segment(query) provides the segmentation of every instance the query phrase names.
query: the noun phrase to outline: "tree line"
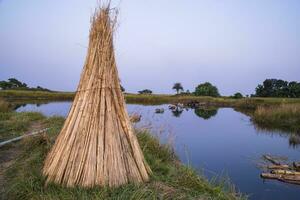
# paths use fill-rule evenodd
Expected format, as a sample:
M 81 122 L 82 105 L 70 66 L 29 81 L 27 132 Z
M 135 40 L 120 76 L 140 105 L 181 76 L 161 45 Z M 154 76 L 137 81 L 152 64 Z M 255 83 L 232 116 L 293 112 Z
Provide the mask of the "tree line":
M 261 97 L 282 97 L 299 98 L 300 96 L 300 83 L 295 81 L 292 81 L 290 82 L 279 79 L 266 79 L 263 83 L 258 85 L 255 90 L 256 92 L 254 96 Z
M 32 87 L 28 87 L 28 85 L 26 83 L 22 82 L 15 78 L 10 78 L 6 81 L 0 81 L 0 89 L 5 90 L 22 90 L 39 91 L 46 91 L 50 92 L 50 90 L 42 87 L 40 86 L 35 87 L 37 88 Z
M 279 79 L 266 79 L 263 83 L 258 85 L 255 89 L 255 94 L 250 95 L 253 97 L 279 97 L 296 98 L 300 98 L 300 82 L 292 81 L 290 82 Z M 207 82 L 199 84 L 196 88 L 195 87 L 195 92 L 191 93 L 197 96 L 204 96 L 219 97 L 220 95 L 219 91 L 217 87 L 208 82 Z M 174 89 L 175 90 L 177 94 L 190 94 L 190 92 L 182 92 L 184 91 L 183 87 L 181 83 L 178 82 L 173 85 L 172 89 Z M 237 92 L 231 96 L 229 97 L 237 99 L 245 97 L 239 92 Z
M 300 98 L 300 82 L 292 81 L 290 82 L 279 79 L 266 79 L 263 83 L 258 85 L 255 89 L 255 94 L 250 95 L 253 97 L 277 97 L 296 98 Z M 190 92 L 189 90 L 184 91 L 184 88 L 180 82 L 176 82 L 171 89 L 175 90 L 177 95 L 185 95 L 206 96 L 217 97 L 221 96 L 217 87 L 209 82 L 205 82 L 200 84 L 195 88 L 194 92 Z M 28 87 L 26 83 L 22 82 L 15 78 L 10 78 L 6 81 L 0 81 L 0 89 L 5 90 L 20 90 L 43 91 L 51 91 L 51 90 L 38 86 L 36 88 L 32 87 Z M 237 99 L 244 97 L 241 92 L 237 92 L 229 97 Z M 145 89 L 137 92 L 140 94 L 153 94 L 152 90 L 148 89 Z M 125 92 L 125 88 L 121 85 L 120 86 L 122 91 Z

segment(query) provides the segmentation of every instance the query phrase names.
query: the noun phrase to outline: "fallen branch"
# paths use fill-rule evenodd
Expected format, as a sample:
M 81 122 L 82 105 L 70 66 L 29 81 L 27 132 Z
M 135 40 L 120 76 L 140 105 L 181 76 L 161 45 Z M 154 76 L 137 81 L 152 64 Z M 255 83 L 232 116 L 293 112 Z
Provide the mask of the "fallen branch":
M 289 175 L 295 175 L 295 176 L 299 175 L 300 177 L 300 172 L 293 171 L 287 170 L 272 170 L 271 173 L 274 174 Z
M 267 160 L 275 165 L 281 165 L 281 163 L 277 160 L 268 155 L 263 155 L 263 158 Z
M 0 143 L 0 147 L 4 146 L 5 145 L 10 144 L 10 143 L 18 141 L 26 137 L 33 136 L 40 134 L 48 130 L 50 128 L 46 128 L 44 129 L 30 133 L 29 134 L 25 134 L 21 136 L 5 141 Z
M 279 181 L 293 184 L 299 184 L 300 186 L 300 177 L 299 175 L 295 176 L 296 175 L 290 175 L 276 174 L 266 173 L 262 173 L 261 176 L 262 178 L 267 179 L 275 179 Z
M 299 184 L 300 186 L 300 171 L 298 171 L 300 168 L 300 163 L 296 162 L 293 163 L 293 165 L 283 164 L 282 164 L 276 159 L 275 159 L 268 155 L 263 155 L 263 158 L 268 161 L 272 163 L 273 164 L 266 167 L 270 170 L 269 173 L 261 173 L 261 177 L 265 179 L 274 179 L 279 181 L 288 183 L 293 184 Z
M 283 170 L 286 169 L 290 169 L 290 166 L 285 164 L 280 164 L 282 165 L 270 165 L 266 167 L 271 170 L 279 169 Z

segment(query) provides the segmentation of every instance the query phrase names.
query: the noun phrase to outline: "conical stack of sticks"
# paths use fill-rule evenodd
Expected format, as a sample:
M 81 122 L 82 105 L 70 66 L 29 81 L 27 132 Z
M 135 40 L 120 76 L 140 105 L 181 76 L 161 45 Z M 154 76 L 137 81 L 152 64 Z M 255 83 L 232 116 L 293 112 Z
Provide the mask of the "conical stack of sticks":
M 88 51 L 86 60 L 76 95 L 68 116 L 63 127 L 45 161 L 43 173 L 47 178 L 47 183 L 52 182 L 64 185 L 69 187 L 76 186 L 88 187 L 99 186 L 105 186 L 114 187 L 129 183 L 135 183 L 147 181 L 151 172 L 144 158 L 128 116 L 123 95 L 121 91 L 115 59 L 113 41 L 113 34 L 116 21 L 116 17 L 111 17 L 111 11 L 109 6 L 103 6 L 97 10 L 92 18 Z

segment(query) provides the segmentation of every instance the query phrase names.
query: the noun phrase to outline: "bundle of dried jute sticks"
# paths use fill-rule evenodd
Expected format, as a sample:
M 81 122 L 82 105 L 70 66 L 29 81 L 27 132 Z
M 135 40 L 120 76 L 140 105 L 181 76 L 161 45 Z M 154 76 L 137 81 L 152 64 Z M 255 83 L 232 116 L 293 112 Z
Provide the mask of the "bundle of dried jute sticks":
M 86 60 L 76 95 L 68 116 L 63 127 L 47 157 L 44 164 L 43 173 L 47 178 L 47 182 L 53 182 L 70 187 L 76 185 L 85 187 L 102 186 L 108 186 L 112 187 L 117 186 L 131 182 L 135 183 L 139 182 L 148 181 L 151 171 L 144 158 L 128 116 L 123 95 L 121 91 L 115 59 L 113 41 L 113 34 L 116 22 L 116 15 L 112 16 L 110 6 L 102 6 L 95 13 L 91 20 L 91 25 L 88 50 Z

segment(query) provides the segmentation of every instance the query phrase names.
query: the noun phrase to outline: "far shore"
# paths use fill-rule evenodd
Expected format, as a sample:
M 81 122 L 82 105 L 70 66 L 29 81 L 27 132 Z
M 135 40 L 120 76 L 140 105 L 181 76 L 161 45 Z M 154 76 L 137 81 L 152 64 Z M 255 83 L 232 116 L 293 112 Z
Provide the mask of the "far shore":
M 202 103 L 208 106 L 225 107 L 229 107 L 247 109 L 254 109 L 260 106 L 266 106 L 288 104 L 300 104 L 300 98 L 266 98 L 256 97 L 236 99 L 228 97 L 212 97 L 204 96 L 184 95 L 154 94 L 149 95 L 147 94 L 140 94 L 124 93 L 125 98 L 127 103 L 146 104 L 158 105 L 163 104 L 168 104 L 185 103 L 193 101 Z M 34 91 L 12 90 L 0 90 L 0 97 L 8 101 L 47 101 L 72 101 L 75 95 L 75 92 L 56 92 Z

